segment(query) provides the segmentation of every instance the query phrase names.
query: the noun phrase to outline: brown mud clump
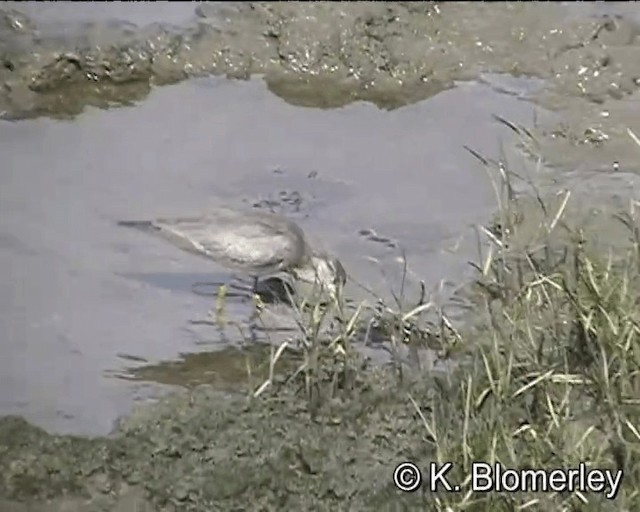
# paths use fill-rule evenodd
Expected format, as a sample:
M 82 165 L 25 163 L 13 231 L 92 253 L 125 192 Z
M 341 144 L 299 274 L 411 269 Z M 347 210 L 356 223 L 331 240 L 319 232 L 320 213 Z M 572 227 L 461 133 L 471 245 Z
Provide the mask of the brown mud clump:
M 272 91 L 294 104 L 329 108 L 360 100 L 370 101 L 383 108 L 394 108 L 426 98 L 453 85 L 454 81 L 477 78 L 482 71 L 541 77 L 550 80 L 548 103 L 557 103 L 559 96 L 579 96 L 599 104 L 609 97 L 624 97 L 637 89 L 637 59 L 632 58 L 638 45 L 637 26 L 625 19 L 591 15 L 572 20 L 562 5 L 515 3 L 511 4 L 392 2 L 334 4 L 322 2 L 303 4 L 245 2 L 233 4 L 203 4 L 198 7 L 199 22 L 183 28 L 156 24 L 141 29 L 129 23 L 111 23 L 106 26 L 91 25 L 64 35 L 46 33 L 18 11 L 4 9 L 0 21 L 0 83 L 0 108 L 6 118 L 76 115 L 88 104 L 104 107 L 140 100 L 149 92 L 150 86 L 175 82 L 189 77 L 214 74 L 240 78 L 263 74 Z

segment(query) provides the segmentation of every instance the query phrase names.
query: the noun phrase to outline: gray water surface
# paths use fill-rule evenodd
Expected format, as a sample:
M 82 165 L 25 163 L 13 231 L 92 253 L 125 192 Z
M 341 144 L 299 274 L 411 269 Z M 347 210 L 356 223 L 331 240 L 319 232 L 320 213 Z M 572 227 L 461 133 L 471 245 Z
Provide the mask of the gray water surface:
M 183 253 L 161 240 L 117 226 L 115 221 L 196 213 L 218 205 L 250 207 L 277 204 L 339 256 L 352 277 L 384 293 L 385 284 L 377 267 L 366 260 L 371 255 L 392 265 L 399 252 L 357 233 L 369 229 L 404 246 L 412 271 L 432 288 L 442 279 L 463 279 L 473 255 L 448 251 L 495 207 L 486 173 L 463 148 L 463 144 L 494 157 L 506 131 L 491 118 L 495 112 L 515 122 L 532 122 L 533 105 L 480 84 L 466 83 L 422 103 L 388 112 L 363 103 L 326 111 L 293 107 L 269 93 L 261 81 L 236 82 L 210 77 L 157 89 L 142 105 L 108 111 L 90 110 L 69 123 L 44 119 L 0 123 L 0 151 L 3 156 L 0 189 L 0 326 L 3 340 L 0 362 L 0 414 L 19 414 L 53 431 L 102 433 L 110 430 L 114 419 L 130 410 L 132 397 L 149 395 L 147 389 L 103 375 L 131 363 L 118 356 L 124 354 L 152 362 L 219 346 L 212 328 L 194 328 L 188 321 L 204 317 L 213 299 L 192 294 L 191 283 L 202 280 L 223 281 L 231 276 L 214 263 Z M 249 304 L 230 304 L 231 315 L 248 316 Z M 356 298 L 366 297 L 353 284 L 348 290 Z

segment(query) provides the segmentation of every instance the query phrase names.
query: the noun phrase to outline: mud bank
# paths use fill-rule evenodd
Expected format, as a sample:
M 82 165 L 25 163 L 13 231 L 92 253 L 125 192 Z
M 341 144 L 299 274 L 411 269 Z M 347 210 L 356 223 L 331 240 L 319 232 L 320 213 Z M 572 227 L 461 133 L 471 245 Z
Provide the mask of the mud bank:
M 0 45 L 3 65 L 0 74 L 3 87 L 0 106 L 8 118 L 42 115 L 66 116 L 78 113 L 87 103 L 105 106 L 142 99 L 152 85 L 169 83 L 192 76 L 219 74 L 240 78 L 262 73 L 273 91 L 295 104 L 330 108 L 363 99 L 389 109 L 432 96 L 459 80 L 471 79 L 486 71 L 534 76 L 550 79 L 550 89 L 555 95 L 580 97 L 598 103 L 609 97 L 623 97 L 636 91 L 638 71 L 633 49 L 638 45 L 636 21 L 630 18 L 605 16 L 590 9 L 552 4 L 510 3 L 506 4 L 397 2 L 336 4 L 322 2 L 307 4 L 225 2 L 197 5 L 198 20 L 184 26 L 157 24 L 140 27 L 128 22 L 91 23 L 72 31 L 51 23 L 36 23 L 18 9 L 3 7 Z
M 295 105 L 329 108 L 364 99 L 389 110 L 427 98 L 463 80 L 477 79 L 487 72 L 542 78 L 546 85 L 535 100 L 544 107 L 564 112 L 563 124 L 541 127 L 539 135 L 552 164 L 575 168 L 589 161 L 596 167 L 610 166 L 612 160 L 629 157 L 628 137 L 624 137 L 621 120 L 633 127 L 634 119 L 610 104 L 637 96 L 640 73 L 638 61 L 639 20 L 632 4 L 587 5 L 516 3 L 503 4 L 394 2 L 334 4 L 320 2 L 309 4 L 223 2 L 198 4 L 193 13 L 172 13 L 171 22 L 143 24 L 137 11 L 129 16 L 137 22 L 112 20 L 71 25 L 37 16 L 36 4 L 3 5 L 0 27 L 0 111 L 6 119 L 45 116 L 68 118 L 80 113 L 87 104 L 102 107 L 131 104 L 144 98 L 153 86 L 211 74 L 243 79 L 262 74 L 271 91 Z
M 4 418 L 0 430 L 0 440 L 12 439 L 0 454 L 0 495 L 21 501 L 7 501 L 7 511 L 18 511 L 25 501 L 35 510 L 208 510 L 245 509 L 248 503 L 259 503 L 259 509 L 272 510 L 295 507 L 316 508 L 321 503 L 334 507 L 349 501 L 357 510 L 367 510 L 374 506 L 388 506 L 400 497 L 391 483 L 389 461 L 399 459 L 412 448 L 410 439 L 419 434 L 420 426 L 406 405 L 397 403 L 395 385 L 380 376 L 374 386 L 364 381 L 355 384 L 352 398 L 338 399 L 310 415 L 305 402 L 292 388 L 282 390 L 277 397 L 265 397 L 252 404 L 243 399 L 233 400 L 205 388 L 178 395 L 158 407 L 139 411 L 113 439 L 94 439 L 55 438 L 17 418 Z M 346 475 L 341 469 L 347 460 L 357 461 Z M 394 440 L 397 430 L 415 433 Z M 334 447 L 329 453 L 325 450 L 328 442 Z M 422 501 L 411 497 L 406 503 Z

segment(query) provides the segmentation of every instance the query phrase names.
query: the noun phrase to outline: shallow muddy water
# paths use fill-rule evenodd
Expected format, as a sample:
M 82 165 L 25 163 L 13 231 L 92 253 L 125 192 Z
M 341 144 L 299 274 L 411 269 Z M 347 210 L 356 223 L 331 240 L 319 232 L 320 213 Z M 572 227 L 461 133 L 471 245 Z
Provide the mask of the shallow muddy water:
M 102 375 L 132 363 L 118 356 L 124 354 L 152 362 L 177 357 L 179 353 L 221 348 L 214 328 L 193 326 L 188 321 L 204 318 L 214 299 L 193 294 L 190 286 L 197 281 L 224 281 L 230 278 L 223 268 L 180 251 L 161 240 L 116 226 L 116 220 L 196 213 L 215 205 L 273 207 L 297 220 L 340 257 L 351 276 L 384 295 L 386 286 L 377 267 L 365 259 L 372 255 L 392 267 L 398 251 L 358 233 L 372 230 L 405 248 L 411 269 L 432 288 L 442 279 L 461 279 L 473 254 L 448 252 L 471 225 L 487 217 L 494 207 L 487 176 L 462 145 L 493 155 L 506 132 L 490 116 L 495 113 L 526 124 L 533 118 L 534 106 L 476 83 L 462 84 L 427 101 L 390 112 L 362 103 L 327 111 L 294 107 L 269 93 L 261 81 L 235 82 L 209 77 L 155 90 L 147 101 L 135 107 L 110 111 L 92 110 L 67 123 L 43 119 L 0 124 L 0 141 L 4 162 L 0 192 L 0 264 L 3 268 L 0 323 L 4 337 L 0 413 L 16 413 L 56 431 L 107 432 L 116 418 L 127 411 L 132 397 L 147 391 Z M 250 304 L 229 304 L 230 314 L 242 320 L 249 316 Z M 346 292 L 356 299 L 367 296 L 351 282 Z
M 469 270 L 467 261 L 476 257 L 472 227 L 487 220 L 496 207 L 487 173 L 463 146 L 490 157 L 499 158 L 502 142 L 510 152 L 512 133 L 493 119 L 493 114 L 528 127 L 552 116 L 526 99 L 543 85 L 543 80 L 482 73 L 478 80 L 458 83 L 424 101 L 389 111 L 361 102 L 330 110 L 296 107 L 271 93 L 262 80 L 232 81 L 222 78 L 200 78 L 156 89 L 136 106 L 110 110 L 88 109 L 69 122 L 43 118 L 0 123 L 0 332 L 3 338 L 0 361 L 0 414 L 18 414 L 52 431 L 97 434 L 109 432 L 117 418 L 127 413 L 135 400 L 148 398 L 166 390 L 166 385 L 190 382 L 171 373 L 189 371 L 166 362 L 198 352 L 210 352 L 238 344 L 239 335 L 231 329 L 222 336 L 215 328 L 190 323 L 205 318 L 214 299 L 193 294 L 192 284 L 203 281 L 227 282 L 232 276 L 217 264 L 183 253 L 161 240 L 116 226 L 116 221 L 198 213 L 219 205 L 280 211 L 294 219 L 341 259 L 350 276 L 346 294 L 354 300 L 371 299 L 357 284 L 362 283 L 384 297 L 399 282 L 401 266 L 396 260 L 404 249 L 409 265 L 410 295 L 421 278 L 432 291 L 444 281 L 461 282 Z M 89 20 L 123 19 L 141 26 L 158 21 L 180 24 L 194 19 L 194 3 L 82 5 L 12 3 L 48 30 L 63 32 Z M 245 327 L 252 305 L 231 300 L 226 309 L 230 317 Z M 269 325 L 291 324 L 290 310 L 276 306 L 268 311 Z M 135 373 L 150 382 L 117 379 L 126 369 L 148 363 L 158 370 Z M 617 158 L 635 175 L 635 152 L 626 160 L 598 149 L 603 163 Z M 636 181 L 622 177 L 611 186 L 632 193 Z M 207 365 L 233 366 L 226 356 L 205 358 Z M 369 258 L 376 258 L 389 276 L 390 284 Z M 272 342 L 288 336 L 286 332 L 272 335 Z M 618 107 L 621 116 L 630 116 L 629 109 Z M 614 6 L 628 16 L 628 7 Z M 557 154 L 571 154 L 559 145 Z

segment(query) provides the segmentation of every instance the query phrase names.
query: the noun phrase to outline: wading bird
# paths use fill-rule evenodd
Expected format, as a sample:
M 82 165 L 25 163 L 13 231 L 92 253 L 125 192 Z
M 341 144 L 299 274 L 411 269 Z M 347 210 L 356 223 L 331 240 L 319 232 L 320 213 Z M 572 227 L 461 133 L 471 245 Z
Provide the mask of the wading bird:
M 119 225 L 134 228 L 160 236 L 179 248 L 215 261 L 231 270 L 240 271 L 253 277 L 253 293 L 257 292 L 258 278 L 282 272 L 286 273 L 300 281 L 312 284 L 332 295 L 346 282 L 346 273 L 340 261 L 318 247 L 312 247 L 301 228 L 294 222 L 280 215 L 255 211 L 237 211 L 225 208 L 217 208 L 201 216 L 135 221 L 119 221 Z

